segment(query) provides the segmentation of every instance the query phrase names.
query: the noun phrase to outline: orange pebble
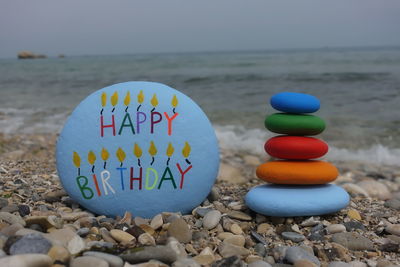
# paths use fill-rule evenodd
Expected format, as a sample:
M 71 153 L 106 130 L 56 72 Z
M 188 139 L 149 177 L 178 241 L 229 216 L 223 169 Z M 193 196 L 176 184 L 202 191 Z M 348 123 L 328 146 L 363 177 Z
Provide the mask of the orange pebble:
M 339 174 L 337 168 L 333 165 L 327 162 L 310 160 L 306 161 L 299 161 L 277 160 L 278 161 L 273 161 L 262 164 L 257 168 L 256 173 L 257 177 L 265 181 L 276 184 L 296 184 L 300 185 L 319 184 L 325 184 L 335 180 Z

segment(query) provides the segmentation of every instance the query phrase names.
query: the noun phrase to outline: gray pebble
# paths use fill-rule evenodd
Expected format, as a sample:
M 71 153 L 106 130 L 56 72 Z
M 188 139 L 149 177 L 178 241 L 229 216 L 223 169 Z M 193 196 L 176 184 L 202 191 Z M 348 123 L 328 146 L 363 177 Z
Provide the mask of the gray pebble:
M 194 260 L 190 258 L 182 258 L 184 259 L 179 259 L 179 260 L 174 262 L 172 265 L 172 267 L 200 267 L 200 264 L 199 264 Z
M 332 261 L 334 262 L 330 262 L 328 266 L 329 267 L 351 267 L 351 265 L 345 262 L 339 261 Z
M 83 257 L 78 257 L 71 260 L 70 267 L 84 267 L 82 266 L 89 267 L 107 267 L 110 265 L 104 260 L 96 257 L 90 256 L 81 256 Z
M 206 229 L 211 229 L 215 228 L 218 224 L 221 218 L 221 212 L 217 210 L 214 210 L 210 211 L 204 216 L 203 221 L 203 227 Z
M 346 227 L 344 225 L 340 224 L 330 224 L 332 225 L 328 225 L 326 228 L 327 233 L 332 234 L 343 232 L 347 231 L 346 230 Z
M 79 228 L 81 229 L 77 230 L 76 234 L 82 237 L 83 237 L 89 234 L 90 230 L 90 229 L 86 227 L 82 227 L 84 228 Z
M 129 262 L 130 263 L 137 263 L 144 262 L 148 261 L 152 259 L 161 261 L 170 264 L 176 261 L 177 259 L 177 255 L 175 251 L 171 248 L 167 246 L 147 246 L 140 250 L 136 249 L 135 249 L 130 253 L 125 254 L 121 254 L 120 257 L 124 260 Z
M 349 222 L 345 222 L 344 225 L 345 226 L 347 231 L 350 232 L 357 229 L 364 231 L 366 229 L 364 225 L 360 222 L 356 221 L 351 221 Z
M 40 234 L 34 233 L 23 236 L 10 246 L 10 247 L 9 251 L 10 255 L 23 254 L 32 253 L 43 254 L 47 254 L 52 245 L 50 241 L 49 241 Z
M 4 207 L 8 206 L 8 200 L 9 199 L 0 197 L 0 209 L 4 208 Z
M 21 217 L 23 217 L 30 214 L 30 207 L 28 205 L 20 204 L 22 205 L 18 205 L 18 211 Z
M 385 207 L 392 208 L 396 210 L 400 210 L 400 200 L 396 199 L 391 199 L 387 201 L 384 204 Z
M 254 247 L 255 252 L 261 257 L 264 257 L 266 254 L 266 250 L 265 245 L 261 243 L 257 243 Z
M 215 267 L 244 267 L 245 265 L 243 261 L 237 256 L 232 256 L 230 257 L 221 259 L 221 260 L 215 262 L 210 266 Z
M 91 256 L 105 260 L 109 265 L 111 267 L 122 267 L 124 263 L 122 259 L 119 257 L 111 254 L 100 252 L 92 251 L 88 251 L 82 254 L 85 256 Z
M 209 212 L 213 210 L 210 208 L 198 208 L 196 209 L 195 210 L 196 214 L 202 217 L 203 217 Z
M 305 236 L 294 232 L 282 232 L 282 234 L 281 234 L 284 239 L 287 239 L 297 243 L 302 241 L 305 240 Z
M 320 266 L 320 262 L 318 259 L 318 258 L 311 254 L 307 251 L 299 247 L 289 247 L 286 251 L 285 255 L 285 259 L 290 263 L 294 264 L 294 262 L 298 260 L 303 259 L 309 260 Z
M 337 233 L 332 236 L 332 241 L 338 243 L 347 248 L 351 250 L 361 251 L 364 250 L 372 250 L 374 249 L 373 242 L 367 238 L 366 238 L 362 236 L 357 233 L 350 233 L 346 232 L 344 233 Z
M 273 267 L 270 264 L 264 261 L 258 260 L 260 261 L 251 262 L 253 263 L 248 264 L 248 267 Z

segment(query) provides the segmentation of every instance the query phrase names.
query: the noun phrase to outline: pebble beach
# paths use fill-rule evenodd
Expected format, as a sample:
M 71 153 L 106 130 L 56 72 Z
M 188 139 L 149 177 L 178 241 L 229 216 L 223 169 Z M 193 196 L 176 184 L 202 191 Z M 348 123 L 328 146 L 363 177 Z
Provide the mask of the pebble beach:
M 98 267 L 137 266 L 247 266 L 251 267 L 264 266 L 284 267 L 289 266 L 373 267 L 400 266 L 400 171 L 396 166 L 375 165 L 371 163 L 350 161 L 334 162 L 341 174 L 334 183 L 344 188 L 351 196 L 350 206 L 337 213 L 323 216 L 284 218 L 263 216 L 250 211 L 242 200 L 251 187 L 264 183 L 255 177 L 255 168 L 269 158 L 225 149 L 221 150 L 221 163 L 218 178 L 208 198 L 190 214 L 183 214 L 164 212 L 148 219 L 142 218 L 126 212 L 122 218 L 112 218 L 92 213 L 72 200 L 62 188 L 55 167 L 54 153 L 57 136 L 53 134 L 0 134 L 0 266 L 94 266 Z

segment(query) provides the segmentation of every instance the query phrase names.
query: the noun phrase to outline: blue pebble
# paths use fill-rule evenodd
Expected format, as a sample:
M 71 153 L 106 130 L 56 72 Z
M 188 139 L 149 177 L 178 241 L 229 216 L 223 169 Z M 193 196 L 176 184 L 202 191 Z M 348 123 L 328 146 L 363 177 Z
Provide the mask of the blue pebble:
M 311 95 L 301 93 L 287 92 L 282 92 L 275 95 L 271 97 L 270 103 L 273 108 L 279 111 L 290 113 L 312 113 L 317 111 L 320 107 L 320 101 L 315 97 Z
M 255 187 L 248 192 L 245 198 L 246 204 L 248 207 L 258 213 L 269 216 L 286 217 L 320 215 L 334 213 L 344 208 L 349 204 L 350 198 L 347 192 L 340 187 L 332 184 L 306 186 L 290 185 L 274 185 L 269 184 Z

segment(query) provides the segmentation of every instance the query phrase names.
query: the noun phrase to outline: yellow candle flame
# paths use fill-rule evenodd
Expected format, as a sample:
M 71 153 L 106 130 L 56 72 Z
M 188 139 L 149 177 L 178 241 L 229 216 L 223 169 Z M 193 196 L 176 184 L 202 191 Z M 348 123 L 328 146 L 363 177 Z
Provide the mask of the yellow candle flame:
M 102 148 L 101 155 L 102 160 L 105 161 L 109 158 L 109 152 L 104 148 Z
M 101 103 L 102 107 L 105 107 L 106 105 L 107 99 L 107 95 L 104 91 L 101 96 Z
M 176 107 L 178 104 L 178 100 L 175 94 L 172 99 L 171 104 L 173 108 L 177 108 Z
M 136 142 L 134 145 L 134 155 L 138 158 L 142 156 L 142 150 L 138 144 Z
M 182 155 L 186 158 L 190 155 L 191 149 L 191 148 L 188 142 L 185 142 L 185 145 L 182 151 Z
M 174 152 L 174 148 L 171 143 L 169 143 L 166 151 L 166 155 L 170 158 L 173 154 Z
M 127 107 L 130 103 L 130 99 L 131 101 L 130 96 L 130 92 L 128 91 L 126 95 L 124 101 L 124 103 Z
M 151 141 L 150 144 L 150 146 L 148 151 L 151 156 L 153 156 L 157 154 L 157 150 L 153 141 Z
M 143 103 L 144 99 L 144 95 L 142 89 L 137 96 L 138 103 L 141 104 Z
M 113 95 L 111 97 L 111 102 L 112 106 L 115 106 L 118 102 L 118 94 L 116 90 Z
M 95 165 L 94 164 L 96 160 L 96 156 L 94 152 L 93 151 L 89 151 L 88 156 L 88 161 L 91 165 Z
M 154 94 L 151 100 L 151 103 L 153 107 L 156 107 L 158 104 L 158 100 L 156 94 Z
M 73 161 L 74 165 L 78 168 L 80 168 L 80 162 L 81 164 L 80 160 L 81 161 L 80 157 L 78 153 L 74 151 L 73 154 Z
M 125 152 L 120 148 L 119 147 L 116 153 L 116 155 L 119 161 L 122 162 L 123 162 L 126 156 Z

